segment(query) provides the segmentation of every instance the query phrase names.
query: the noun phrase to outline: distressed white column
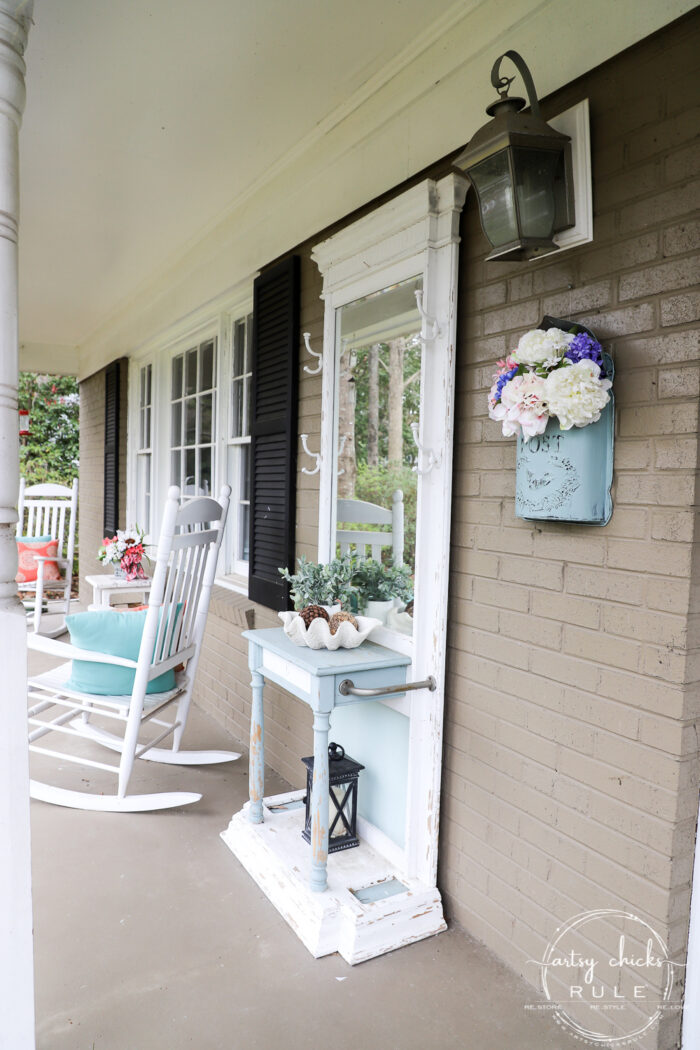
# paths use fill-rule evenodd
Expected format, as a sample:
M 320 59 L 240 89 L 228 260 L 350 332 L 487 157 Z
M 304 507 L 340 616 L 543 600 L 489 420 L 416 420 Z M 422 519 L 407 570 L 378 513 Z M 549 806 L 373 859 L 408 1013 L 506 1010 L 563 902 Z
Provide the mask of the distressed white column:
M 0 1042 L 14 1050 L 34 1050 L 34 1016 L 28 753 L 27 747 L 26 622 L 15 584 L 17 565 L 15 534 L 19 473 L 17 385 L 18 381 L 17 262 L 18 185 L 18 135 L 25 99 L 23 55 L 32 12 L 32 0 L 0 0 L 0 664 L 2 671 L 0 754 Z

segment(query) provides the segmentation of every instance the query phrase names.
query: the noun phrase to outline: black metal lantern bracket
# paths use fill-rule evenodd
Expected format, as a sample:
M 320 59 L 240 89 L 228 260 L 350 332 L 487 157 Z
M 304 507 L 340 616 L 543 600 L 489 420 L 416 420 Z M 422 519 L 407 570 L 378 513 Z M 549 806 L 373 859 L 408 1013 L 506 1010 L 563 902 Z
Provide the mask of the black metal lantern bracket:
M 469 178 L 478 198 L 482 227 L 493 248 L 487 259 L 526 260 L 558 250 L 558 245 L 552 240 L 553 234 L 575 226 L 574 186 L 570 137 L 554 130 L 543 120 L 532 76 L 525 62 L 518 52 L 509 49 L 496 60 L 491 71 L 491 82 L 500 97 L 485 109 L 493 119 L 477 131 L 455 162 L 455 167 Z M 522 112 L 526 106 L 525 99 L 507 95 L 515 77 L 501 76 L 500 65 L 505 58 L 510 59 L 522 77 L 530 106 L 530 112 Z

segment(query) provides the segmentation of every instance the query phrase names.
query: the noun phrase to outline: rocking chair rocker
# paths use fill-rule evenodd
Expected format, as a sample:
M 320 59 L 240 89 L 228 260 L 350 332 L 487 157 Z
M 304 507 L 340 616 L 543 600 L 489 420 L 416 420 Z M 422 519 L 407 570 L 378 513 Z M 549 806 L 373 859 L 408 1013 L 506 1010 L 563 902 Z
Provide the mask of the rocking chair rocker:
M 29 751 L 117 774 L 118 782 L 116 794 L 94 794 L 30 780 L 30 797 L 71 808 L 120 812 L 145 811 L 176 807 L 196 802 L 203 796 L 192 792 L 164 792 L 127 795 L 128 784 L 137 758 L 176 765 L 198 765 L 231 761 L 241 756 L 229 751 L 181 751 L 180 746 L 187 719 L 231 490 L 225 485 L 218 500 L 198 497 L 179 506 L 180 489 L 173 487 L 168 492 L 149 601 L 137 660 L 96 652 L 34 634 L 28 637 L 29 648 L 69 659 L 68 663 L 29 679 Z M 71 685 L 72 661 L 85 661 L 81 666 L 110 665 L 115 669 L 129 669 L 135 674 L 131 695 L 95 695 Z M 121 754 L 118 764 L 109 764 L 63 750 L 51 750 L 35 743 L 49 733 L 91 740 Z M 175 685 L 162 692 L 146 692 L 150 681 L 174 670 Z M 159 727 L 154 737 L 142 743 L 139 739 L 144 725 Z M 97 716 L 122 729 L 118 735 L 93 723 Z M 113 611 L 96 615 L 123 618 L 139 614 Z M 174 703 L 177 708 L 167 721 L 159 717 Z M 172 748 L 157 746 L 172 734 Z

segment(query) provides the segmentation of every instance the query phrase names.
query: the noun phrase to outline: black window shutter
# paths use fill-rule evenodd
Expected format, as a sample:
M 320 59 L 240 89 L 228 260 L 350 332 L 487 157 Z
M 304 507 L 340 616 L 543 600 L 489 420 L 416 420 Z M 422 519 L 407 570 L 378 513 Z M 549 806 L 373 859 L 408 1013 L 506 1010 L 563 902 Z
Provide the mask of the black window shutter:
M 116 361 L 105 370 L 105 422 L 104 445 L 104 490 L 103 513 L 103 535 L 112 537 L 118 529 L 119 509 L 118 502 L 119 480 L 119 426 L 120 404 L 120 362 Z
M 292 256 L 259 276 L 254 283 L 253 348 L 251 426 L 251 453 L 249 598 L 275 610 L 289 609 L 289 587 L 280 577 L 278 568 L 294 565 L 295 533 L 298 361 L 300 279 L 299 256 Z

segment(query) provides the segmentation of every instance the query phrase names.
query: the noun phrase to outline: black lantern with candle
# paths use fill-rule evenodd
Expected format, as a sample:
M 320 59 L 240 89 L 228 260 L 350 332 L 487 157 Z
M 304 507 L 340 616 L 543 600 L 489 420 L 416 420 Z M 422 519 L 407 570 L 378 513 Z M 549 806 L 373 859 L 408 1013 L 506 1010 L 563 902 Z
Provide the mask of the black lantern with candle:
M 331 741 L 328 748 L 329 756 L 329 792 L 330 796 L 329 819 L 329 853 L 351 848 L 359 845 L 356 826 L 357 818 L 357 800 L 359 772 L 365 767 L 348 756 L 341 746 Z M 302 835 L 306 842 L 311 843 L 311 806 L 314 758 L 312 756 L 301 759 L 307 770 L 307 778 L 305 804 L 305 824 Z

